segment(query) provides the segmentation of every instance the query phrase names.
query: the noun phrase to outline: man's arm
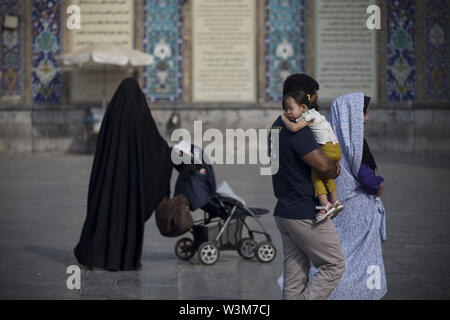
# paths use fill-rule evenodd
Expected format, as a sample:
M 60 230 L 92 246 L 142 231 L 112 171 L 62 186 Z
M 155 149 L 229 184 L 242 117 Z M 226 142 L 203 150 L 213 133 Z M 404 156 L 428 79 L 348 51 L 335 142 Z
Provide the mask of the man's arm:
M 340 174 L 340 166 L 337 162 L 330 159 L 326 157 L 320 149 L 316 149 L 304 155 L 301 159 L 309 166 L 317 171 L 322 179 L 333 179 L 337 178 Z

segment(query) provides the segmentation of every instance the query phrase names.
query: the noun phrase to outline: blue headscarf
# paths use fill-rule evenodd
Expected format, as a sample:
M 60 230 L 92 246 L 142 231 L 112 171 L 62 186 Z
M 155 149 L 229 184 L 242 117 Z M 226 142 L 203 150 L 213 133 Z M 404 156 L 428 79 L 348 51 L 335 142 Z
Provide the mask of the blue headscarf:
M 351 93 L 338 98 L 333 101 L 328 119 L 338 139 L 342 151 L 341 166 L 341 174 L 335 181 L 338 198 L 344 204 L 344 209 L 332 222 L 339 237 L 346 264 L 346 270 L 342 279 L 328 299 L 380 299 L 387 291 L 387 287 L 381 245 L 386 239 L 385 210 L 380 199 L 368 194 L 362 187 L 358 180 L 358 176 L 363 156 L 364 134 L 364 93 Z M 375 272 L 379 275 L 376 286 L 373 282 Z
M 364 93 L 349 93 L 334 100 L 332 104 L 330 112 L 327 119 L 331 125 L 338 139 L 342 154 L 340 163 L 341 167 L 341 175 L 335 180 L 338 198 L 342 202 L 355 196 L 360 195 L 363 191 L 358 180 L 358 176 L 363 157 L 364 135 Z M 380 198 L 374 198 L 375 204 L 382 215 L 380 230 L 382 241 L 386 241 L 385 215 L 384 214 L 385 210 Z
M 341 186 L 337 189 L 338 197 L 342 202 L 355 195 L 355 191 L 360 185 L 357 179 L 361 164 L 363 152 L 364 134 L 364 115 L 363 111 L 364 99 L 364 93 L 352 93 L 340 97 L 334 100 L 332 104 L 328 119 L 338 139 L 342 154 L 342 158 L 340 162 L 341 168 L 341 175 L 334 181 Z

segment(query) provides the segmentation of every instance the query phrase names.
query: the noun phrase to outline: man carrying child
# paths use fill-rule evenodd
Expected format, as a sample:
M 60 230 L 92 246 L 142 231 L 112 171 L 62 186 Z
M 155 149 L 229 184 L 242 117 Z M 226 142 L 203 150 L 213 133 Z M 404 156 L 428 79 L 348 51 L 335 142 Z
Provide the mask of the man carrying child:
M 319 204 L 316 200 L 311 175 L 311 169 L 315 170 L 323 180 L 333 179 L 339 176 L 340 170 L 339 164 L 335 161 L 326 157 L 315 140 L 311 130 L 308 126 L 296 132 L 288 130 L 280 116 L 273 124 L 272 129 L 279 129 L 279 171 L 272 177 L 274 191 L 277 201 L 274 213 L 277 226 L 281 234 L 284 256 L 283 299 L 289 300 L 296 299 L 312 300 L 327 299 L 344 274 L 345 264 L 338 237 L 330 219 L 326 219 L 320 223 L 315 222 L 316 212 L 315 208 Z M 317 103 L 319 84 L 309 76 L 302 74 L 296 74 L 288 77 L 284 83 L 283 92 L 283 110 L 301 108 L 295 97 L 308 95 L 308 100 L 312 103 Z M 308 276 L 311 263 L 319 270 L 309 282 Z

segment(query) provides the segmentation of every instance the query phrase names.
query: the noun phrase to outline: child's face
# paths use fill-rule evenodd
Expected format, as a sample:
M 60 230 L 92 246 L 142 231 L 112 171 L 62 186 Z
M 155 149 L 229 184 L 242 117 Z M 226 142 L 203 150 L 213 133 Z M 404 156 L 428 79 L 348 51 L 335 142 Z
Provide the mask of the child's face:
M 290 120 L 294 120 L 299 118 L 307 109 L 305 105 L 300 105 L 291 97 L 287 97 L 285 101 L 285 113 L 286 117 Z

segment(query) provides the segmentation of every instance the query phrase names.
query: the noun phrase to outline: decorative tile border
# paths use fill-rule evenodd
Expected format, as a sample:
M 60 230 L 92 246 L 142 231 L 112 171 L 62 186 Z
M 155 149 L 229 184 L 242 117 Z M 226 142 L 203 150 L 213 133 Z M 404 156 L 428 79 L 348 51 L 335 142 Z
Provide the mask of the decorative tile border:
M 387 101 L 391 102 L 416 101 L 416 53 L 415 36 L 416 27 L 415 23 L 416 13 L 416 0 L 408 0 L 396 1 L 390 0 L 386 2 L 387 22 L 386 61 L 386 91 Z
M 425 43 L 423 51 L 424 67 L 424 99 L 428 101 L 444 101 L 450 98 L 450 91 L 449 80 L 450 66 L 449 62 L 450 52 L 450 29 L 448 28 L 449 18 L 449 11 L 448 0 L 426 0 L 424 14 L 424 39 Z
M 34 103 L 61 103 L 61 75 L 60 68 L 57 64 L 55 56 L 61 53 L 61 32 L 60 27 L 61 23 L 60 0 L 32 0 L 31 23 L 32 33 L 31 62 L 31 96 Z
M 0 44 L 0 98 L 5 101 L 10 102 L 24 102 L 25 82 L 24 62 L 25 52 L 25 24 L 24 20 L 25 14 L 25 5 L 24 0 L 0 0 L 0 6 L 1 18 L 8 14 L 19 16 L 19 25 L 18 29 L 14 30 L 1 29 Z
M 265 16 L 264 51 L 265 73 L 264 97 L 265 101 L 280 101 L 282 97 L 282 91 L 284 80 L 290 75 L 294 73 L 300 73 L 304 71 L 305 57 L 305 32 L 304 19 L 305 9 L 304 0 L 265 0 Z
M 142 45 L 143 51 L 154 55 L 155 63 L 151 66 L 145 68 L 143 74 L 143 90 L 147 98 L 151 102 L 167 102 L 182 101 L 183 97 L 183 16 L 182 11 L 185 0 L 144 0 L 143 6 L 142 33 Z

